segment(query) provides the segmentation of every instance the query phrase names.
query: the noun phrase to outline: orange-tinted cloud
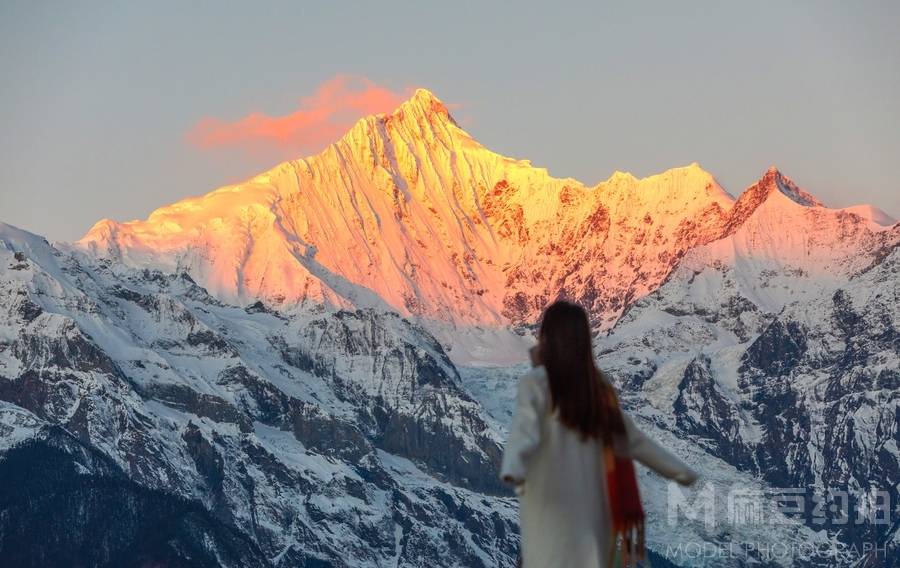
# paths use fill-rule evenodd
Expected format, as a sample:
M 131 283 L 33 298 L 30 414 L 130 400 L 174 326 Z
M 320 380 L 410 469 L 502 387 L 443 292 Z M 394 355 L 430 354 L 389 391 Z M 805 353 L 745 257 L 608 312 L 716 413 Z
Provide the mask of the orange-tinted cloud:
M 260 145 L 293 152 L 313 152 L 338 139 L 360 118 L 367 115 L 394 110 L 405 98 L 405 93 L 397 93 L 376 84 L 365 77 L 346 75 L 339 75 L 321 84 L 313 95 L 301 99 L 298 110 L 285 116 L 270 116 L 256 111 L 232 123 L 216 118 L 203 118 L 187 133 L 186 138 L 189 143 L 202 149 L 210 149 L 220 147 L 243 147 L 251 150 L 259 149 Z

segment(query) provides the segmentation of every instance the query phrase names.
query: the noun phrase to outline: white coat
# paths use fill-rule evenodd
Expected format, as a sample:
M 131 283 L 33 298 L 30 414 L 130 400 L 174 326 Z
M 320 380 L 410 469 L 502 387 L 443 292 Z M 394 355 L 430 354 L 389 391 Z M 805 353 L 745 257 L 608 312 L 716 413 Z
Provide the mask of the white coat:
M 610 515 L 606 491 L 606 479 L 601 442 L 594 440 L 582 440 L 578 433 L 563 425 L 552 408 L 548 380 L 545 369 L 540 365 L 522 376 L 519 381 L 516 407 L 502 461 L 501 477 L 516 480 L 519 497 L 523 568 L 602 568 L 607 566 L 611 543 Z M 641 433 L 626 414 L 625 425 L 632 457 L 663 476 L 684 483 L 691 483 L 697 476 L 689 467 Z

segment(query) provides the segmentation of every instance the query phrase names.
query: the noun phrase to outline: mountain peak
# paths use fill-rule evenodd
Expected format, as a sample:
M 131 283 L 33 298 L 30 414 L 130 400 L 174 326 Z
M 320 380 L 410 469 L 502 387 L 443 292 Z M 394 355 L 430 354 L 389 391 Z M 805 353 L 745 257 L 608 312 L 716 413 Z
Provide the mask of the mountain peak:
M 608 179 L 605 183 L 615 183 L 621 181 L 632 182 L 636 182 L 637 178 L 631 173 L 626 171 L 615 170 Z
M 824 206 L 822 202 L 809 193 L 801 189 L 789 178 L 781 173 L 776 166 L 772 165 L 767 170 L 761 179 L 757 182 L 756 187 L 761 194 L 767 196 L 777 191 L 784 195 L 799 205 L 810 207 L 820 207 Z
M 359 119 L 354 126 L 337 141 L 335 145 L 347 144 L 352 148 L 351 152 L 375 152 L 380 155 L 373 157 L 377 161 L 390 160 L 384 150 L 384 144 L 391 146 L 396 145 L 401 149 L 419 141 L 439 138 L 447 141 L 449 137 L 457 136 L 461 131 L 444 103 L 432 92 L 423 88 L 415 89 L 411 96 L 390 112 L 371 115 Z
M 773 165 L 769 167 L 760 179 L 741 194 L 731 210 L 730 217 L 723 234 L 728 235 L 734 233 L 755 211 L 768 202 L 774 203 L 774 207 L 783 209 L 792 205 L 796 207 L 824 207 L 824 204 L 811 194 L 803 190 Z
M 424 88 L 417 88 L 409 99 L 402 103 L 390 116 L 401 119 L 408 114 L 418 118 L 425 118 L 429 120 L 445 120 L 456 124 L 447 107 L 434 93 Z
M 442 101 L 431 91 L 425 88 L 417 88 L 407 102 L 414 102 L 417 104 L 428 106 L 435 104 L 443 106 Z

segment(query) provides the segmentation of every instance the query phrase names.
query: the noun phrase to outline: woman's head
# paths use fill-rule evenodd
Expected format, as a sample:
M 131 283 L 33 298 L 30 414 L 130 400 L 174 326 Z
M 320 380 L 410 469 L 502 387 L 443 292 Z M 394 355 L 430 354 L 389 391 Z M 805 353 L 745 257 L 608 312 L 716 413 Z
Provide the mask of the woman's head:
M 542 352 L 548 356 L 559 356 L 569 359 L 576 358 L 593 362 L 591 335 L 587 314 L 584 309 L 576 304 L 559 300 L 549 306 L 545 311 L 542 317 L 539 334 Z
M 540 357 L 548 375 L 553 406 L 559 410 L 559 418 L 563 424 L 589 438 L 600 438 L 608 442 L 613 434 L 623 432 L 624 425 L 613 388 L 597 368 L 594 362 L 590 327 L 587 314 L 583 308 L 570 302 L 560 300 L 555 302 L 546 309 L 542 317 L 539 334 L 540 346 Z

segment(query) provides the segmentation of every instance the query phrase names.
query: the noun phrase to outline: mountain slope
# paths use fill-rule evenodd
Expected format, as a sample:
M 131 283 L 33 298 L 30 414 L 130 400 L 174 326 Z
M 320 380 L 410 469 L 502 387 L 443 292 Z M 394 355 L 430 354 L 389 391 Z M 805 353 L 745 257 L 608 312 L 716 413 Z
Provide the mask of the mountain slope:
M 163 491 L 147 489 L 130 480 L 103 455 L 81 444 L 60 427 L 47 427 L 40 435 L 8 451 L 0 462 L 0 499 L 5 514 L 0 522 L 0 561 L 10 566 L 133 566 L 162 565 L 175 567 L 270 566 L 268 560 L 251 539 L 216 519 L 202 504 L 179 498 Z
M 804 491 L 806 523 L 824 529 L 860 551 L 867 543 L 894 551 L 896 530 L 865 516 L 866 502 L 884 491 L 895 504 L 900 453 L 897 449 L 896 415 L 900 408 L 900 361 L 897 357 L 900 295 L 900 226 L 884 227 L 862 216 L 819 207 L 808 197 L 792 198 L 781 189 L 789 186 L 774 169 L 743 195 L 733 210 L 743 218 L 726 237 L 690 251 L 662 287 L 635 303 L 598 346 L 602 365 L 617 377 L 638 405 L 648 404 L 663 415 L 668 429 L 696 440 L 704 448 L 743 471 L 753 472 L 774 488 L 800 488 Z M 851 511 L 863 517 L 847 525 L 815 515 L 817 500 L 825 500 L 825 508 L 842 505 L 831 500 L 833 492 L 849 492 Z
M 340 140 L 315 157 L 285 163 L 246 182 L 158 209 L 147 220 L 124 223 L 102 220 L 79 243 L 82 248 L 133 266 L 186 271 L 218 298 L 247 303 L 260 299 L 275 305 L 323 301 L 336 306 L 385 307 L 437 321 L 465 324 L 497 324 L 530 322 L 558 289 L 592 306 L 598 321 L 612 321 L 630 300 L 655 288 L 684 250 L 713 237 L 732 201 L 709 174 L 695 164 L 641 180 L 619 173 L 593 189 L 573 180 L 552 178 L 542 169 L 488 151 L 457 126 L 445 107 L 433 94 L 421 89 L 392 114 L 364 118 Z
M 177 564 L 187 558 L 233 566 L 321 564 L 333 566 L 513 566 L 516 558 L 515 502 L 496 485 L 496 464 L 507 415 L 485 415 L 434 339 L 424 329 L 387 312 L 310 309 L 274 311 L 259 303 L 242 308 L 217 301 L 185 275 L 132 269 L 57 250 L 39 238 L 4 225 L 0 229 L 0 265 L 7 268 L 0 286 L 5 308 L 0 316 L 0 426 L 5 444 L 0 449 L 0 475 L 34 479 L 64 522 L 73 523 L 86 538 L 108 513 L 111 498 L 174 521 L 170 541 L 136 550 L 101 542 L 101 557 L 85 551 L 85 561 L 102 563 L 135 557 Z M 758 482 L 653 426 L 659 418 L 641 411 L 635 415 L 644 428 L 676 447 L 720 489 L 737 480 L 754 487 Z M 644 472 L 640 482 L 651 503 L 650 546 L 662 552 L 672 541 L 663 506 L 667 489 L 664 480 Z M 787 542 L 828 544 L 796 521 L 786 522 L 757 534 Z M 128 542 L 145 518 L 126 508 L 116 512 L 122 529 L 103 532 L 117 543 Z M 19 521 L 52 532 L 41 512 L 15 494 L 8 495 Z M 681 524 L 678 537 L 689 542 L 717 540 L 699 522 Z M 9 533 L 18 550 L 32 550 L 37 545 L 21 533 Z M 48 462 L 58 474 L 44 481 L 34 472 Z M 80 517 L 68 507 L 76 501 L 91 504 Z M 49 563 L 57 548 L 44 548 Z M 654 565 L 670 565 L 654 553 Z
M 242 308 L 218 302 L 184 274 L 136 271 L 56 250 L 40 238 L 4 225 L 0 227 L 0 297 L 0 395 L 7 467 L 18 473 L 32 461 L 18 459 L 22 445 L 34 441 L 40 459 L 52 459 L 38 442 L 47 427 L 62 427 L 87 448 L 106 457 L 130 482 L 151 491 L 147 506 L 193 503 L 210 512 L 215 525 L 205 530 L 241 535 L 236 541 L 212 539 L 208 553 L 248 540 L 264 552 L 266 563 L 288 566 L 316 562 L 333 566 L 416 566 L 439 561 L 456 566 L 512 566 L 516 555 L 515 508 L 496 478 L 500 433 L 461 387 L 455 368 L 427 332 L 393 313 L 305 310 L 276 313 L 258 304 Z M 114 485 L 138 499 L 136 486 L 106 480 L 112 472 L 76 493 L 99 505 Z M 221 554 L 220 564 L 244 566 L 241 556 Z M 44 487 L 49 497 L 65 499 L 61 485 Z
M 640 180 L 620 171 L 593 188 L 572 179 L 552 179 L 544 169 L 491 152 L 458 127 L 445 107 L 431 92 L 420 90 L 393 113 L 363 118 L 340 140 L 314 157 L 284 163 L 245 182 L 158 209 L 146 221 L 100 221 L 78 244 L 79 249 L 132 266 L 186 272 L 218 298 L 246 305 L 257 300 L 276 306 L 310 303 L 395 310 L 423 321 L 449 348 L 453 329 L 531 324 L 546 304 L 561 295 L 588 306 L 595 323 L 604 329 L 613 325 L 630 303 L 658 287 L 688 250 L 737 232 L 760 205 L 771 210 L 768 227 L 758 227 L 762 241 L 783 233 L 790 242 L 771 240 L 768 245 L 830 254 L 827 243 L 802 242 L 806 223 L 833 222 L 831 242 L 840 242 L 843 230 L 880 230 L 886 217 L 864 207 L 846 210 L 838 220 L 817 200 L 773 168 L 735 201 L 697 163 Z M 794 219 L 797 207 L 822 213 Z M 803 224 L 788 232 L 783 223 L 797 220 Z

